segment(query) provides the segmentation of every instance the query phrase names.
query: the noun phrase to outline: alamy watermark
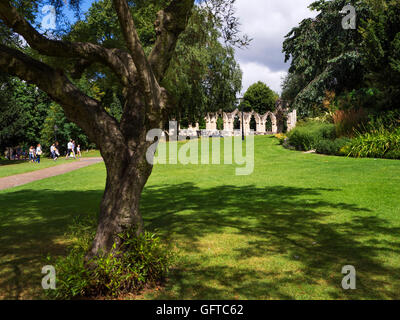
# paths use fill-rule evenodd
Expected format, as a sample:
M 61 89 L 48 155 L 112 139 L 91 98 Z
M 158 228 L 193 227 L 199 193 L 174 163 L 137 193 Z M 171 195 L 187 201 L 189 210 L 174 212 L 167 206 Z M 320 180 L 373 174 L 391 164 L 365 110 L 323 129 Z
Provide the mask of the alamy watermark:
M 349 4 L 345 6 L 344 6 L 342 10 L 339 12 L 342 14 L 346 14 L 346 15 L 342 20 L 342 28 L 346 30 L 352 29 L 352 30 L 356 29 L 356 18 L 357 16 L 355 7 Z
M 347 275 L 343 277 L 342 282 L 342 288 L 346 290 L 350 290 L 348 289 L 355 290 L 356 288 L 356 270 L 354 266 L 350 265 L 345 265 L 347 266 L 343 266 L 342 270 L 342 274 L 346 274 Z
M 55 290 L 56 288 L 56 272 L 54 266 L 50 265 L 47 265 L 42 268 L 42 274 L 46 274 L 45 275 L 42 279 L 42 282 L 41 282 L 43 290 L 50 290 L 48 289 Z
M 219 165 L 223 164 L 228 165 L 236 164 L 242 167 L 236 168 L 236 175 L 249 175 L 253 173 L 254 169 L 254 131 L 247 132 L 244 144 L 240 136 L 233 136 L 222 131 L 218 135 L 218 137 L 210 139 L 210 132 L 206 130 L 201 131 L 200 137 L 191 135 L 187 143 L 176 143 L 179 141 L 186 141 L 188 137 L 185 135 L 177 137 L 177 122 L 171 121 L 169 125 L 170 136 L 169 143 L 160 143 L 163 137 L 163 131 L 160 129 L 153 129 L 148 132 L 146 138 L 148 142 L 155 142 L 147 149 L 146 158 L 148 163 L 166 165 L 166 164 L 201 165 Z

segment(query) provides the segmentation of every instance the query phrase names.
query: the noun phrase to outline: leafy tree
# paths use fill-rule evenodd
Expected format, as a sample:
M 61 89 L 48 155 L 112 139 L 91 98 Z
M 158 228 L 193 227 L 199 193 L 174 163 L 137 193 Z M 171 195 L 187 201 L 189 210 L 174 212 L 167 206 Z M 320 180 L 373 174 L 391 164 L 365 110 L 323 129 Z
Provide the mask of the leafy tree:
M 245 108 L 246 110 L 251 109 L 255 111 L 260 114 L 264 114 L 268 111 L 274 111 L 275 107 L 275 104 L 277 100 L 277 94 L 272 91 L 264 82 L 258 81 L 258 82 L 250 86 L 245 93 L 243 98 L 244 98 Z
M 283 46 L 287 62 L 291 59 L 291 64 L 288 75 L 283 84 L 282 96 L 290 101 L 292 106 L 299 110 L 299 116 L 311 116 L 322 112 L 326 92 L 335 92 L 339 106 L 342 100 L 346 101 L 351 100 L 355 107 L 359 107 L 356 102 L 361 102 L 363 107 L 371 108 L 396 107 L 396 102 L 398 95 L 398 74 L 396 70 L 397 52 L 396 37 L 399 31 L 399 1 L 375 0 L 352 1 L 342 0 L 319 0 L 311 4 L 310 8 L 319 12 L 316 18 L 305 19 L 286 36 Z M 357 15 L 357 29 L 343 29 L 342 22 L 344 15 L 339 12 L 349 3 L 355 7 Z
M 174 99 L 175 111 L 170 115 L 189 124 L 201 121 L 206 112 L 229 111 L 233 109 L 236 103 L 236 95 L 241 89 L 242 72 L 234 57 L 234 49 L 229 46 L 224 46 L 219 41 L 221 34 L 213 23 L 208 20 L 208 11 L 195 7 L 188 25 L 177 44 L 176 53 L 165 79 L 164 83 L 169 92 Z
M 346 4 L 350 3 L 356 7 L 357 15 L 357 22 L 368 15 L 364 6 L 359 5 L 360 1 L 335 0 L 331 1 L 319 0 L 310 5 L 311 9 L 320 12 L 316 18 L 305 19 L 287 35 L 283 45 L 283 50 L 285 54 L 285 62 L 292 58 L 289 73 L 289 78 L 284 83 L 283 96 L 295 96 L 292 102 L 292 106 L 298 109 L 300 115 L 310 115 L 315 107 L 322 105 L 326 90 L 341 93 L 347 88 L 354 88 L 356 83 L 361 83 L 363 74 L 360 54 L 358 49 L 362 40 L 361 36 L 357 30 L 344 30 L 341 23 L 344 16 L 340 12 Z
M 51 101 L 46 94 L 34 85 L 29 85 L 23 81 L 9 76 L 1 85 L 0 94 L 0 148 L 13 147 L 19 145 L 34 145 L 40 141 L 40 132 L 47 114 L 48 107 Z
M 363 40 L 361 45 L 362 51 L 362 61 L 366 70 L 365 75 L 366 83 L 375 89 L 377 106 L 383 109 L 399 108 L 400 92 L 400 1 L 369 0 L 370 7 L 372 8 L 370 18 L 362 23 L 359 30 Z
M 81 128 L 74 123 L 68 120 L 61 106 L 56 103 L 52 103 L 48 109 L 47 116 L 44 122 L 42 131 L 41 132 L 41 138 L 43 146 L 51 146 L 55 141 L 59 142 L 60 152 L 66 151 L 66 146 L 69 140 L 72 139 L 78 144 L 83 148 L 90 148 L 95 147 Z M 90 82 L 84 77 L 76 81 L 76 86 L 90 97 L 96 99 L 100 99 L 105 95 L 96 84 L 95 82 Z M 105 110 L 111 114 L 117 116 L 120 111 L 115 109 L 118 107 L 111 103 L 111 107 L 105 107 Z
M 66 117 L 84 130 L 90 140 L 99 147 L 107 169 L 106 187 L 100 207 L 99 221 L 96 236 L 87 258 L 112 251 L 114 242 L 119 248 L 121 243 L 117 235 L 127 229 L 135 228 L 138 235 L 143 232 L 143 220 L 139 210 L 140 197 L 144 186 L 152 170 L 152 164 L 146 156 L 149 148 L 155 141 L 146 141 L 147 132 L 154 128 L 160 128 L 173 108 L 169 95 L 163 83 L 172 59 L 174 55 L 179 36 L 185 30 L 194 6 L 194 0 L 172 0 L 165 3 L 160 2 L 161 9 L 156 14 L 151 47 L 146 47 L 139 36 L 137 27 L 140 23 L 140 16 L 135 16 L 134 11 L 142 5 L 157 4 L 157 1 L 139 1 L 113 0 L 111 7 L 103 12 L 115 12 L 121 36 L 113 30 L 109 37 L 98 37 L 94 40 L 83 41 L 72 39 L 59 39 L 56 34 L 51 39 L 39 33 L 32 25 L 32 20 L 25 8 L 17 10 L 18 2 L 2 0 L 0 4 L 0 19 L 2 25 L 23 37 L 36 54 L 16 49 L 0 43 L 0 70 L 36 84 L 64 109 Z M 69 79 L 73 77 L 79 79 L 87 69 L 90 75 L 87 79 L 111 84 L 118 81 L 117 88 L 111 88 L 115 93 L 123 95 L 123 112 L 119 122 L 106 111 L 106 107 L 102 101 L 89 96 Z M 225 6 L 221 6 L 221 0 L 206 1 L 215 11 L 210 11 L 210 19 L 217 22 L 225 21 L 221 28 L 226 41 L 242 44 L 241 39 L 237 34 L 238 23 L 232 8 L 234 1 L 226 1 Z

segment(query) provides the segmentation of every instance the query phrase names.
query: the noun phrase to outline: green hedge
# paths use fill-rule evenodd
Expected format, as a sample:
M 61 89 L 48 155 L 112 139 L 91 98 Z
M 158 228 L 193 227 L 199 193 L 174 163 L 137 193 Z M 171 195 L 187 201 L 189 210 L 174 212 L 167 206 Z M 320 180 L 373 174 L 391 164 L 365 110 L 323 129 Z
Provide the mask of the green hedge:
M 348 148 L 344 148 L 349 144 L 351 140 L 348 138 L 337 138 L 339 139 L 332 140 L 324 139 L 317 142 L 316 148 L 316 152 L 320 154 L 343 156 L 347 155 L 345 150 Z
M 288 145 L 293 146 L 296 150 L 305 151 L 316 149 L 320 140 L 332 140 L 336 138 L 335 128 L 334 124 L 324 123 L 312 121 L 313 122 L 307 122 L 301 123 L 294 129 L 288 134 Z

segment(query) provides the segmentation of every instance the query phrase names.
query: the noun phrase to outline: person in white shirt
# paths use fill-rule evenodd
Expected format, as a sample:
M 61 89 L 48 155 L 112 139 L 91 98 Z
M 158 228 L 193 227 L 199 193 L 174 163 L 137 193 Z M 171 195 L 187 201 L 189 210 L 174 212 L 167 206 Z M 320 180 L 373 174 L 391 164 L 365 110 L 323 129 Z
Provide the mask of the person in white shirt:
M 67 150 L 66 159 L 68 159 L 68 157 L 69 157 L 72 152 L 73 154 L 75 159 L 75 155 L 73 150 L 74 146 L 73 147 L 72 139 L 68 142 L 67 146 Z
M 75 159 L 76 159 L 75 148 L 75 141 L 72 141 L 72 152 Z
M 52 157 L 54 161 L 58 159 L 57 158 L 55 144 L 53 144 L 50 148 L 51 157 Z

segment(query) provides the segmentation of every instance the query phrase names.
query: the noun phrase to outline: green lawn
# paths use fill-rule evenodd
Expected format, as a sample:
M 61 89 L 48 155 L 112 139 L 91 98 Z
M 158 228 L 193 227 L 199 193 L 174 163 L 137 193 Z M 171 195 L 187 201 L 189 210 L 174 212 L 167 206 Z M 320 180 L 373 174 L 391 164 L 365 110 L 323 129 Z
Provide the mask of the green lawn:
M 272 137 L 255 137 L 255 170 L 251 176 L 235 176 L 235 165 L 157 165 L 143 193 L 141 206 L 147 228 L 158 232 L 178 247 L 178 260 L 165 289 L 144 294 L 138 298 L 182 299 L 365 299 L 369 298 L 400 299 L 400 161 L 344 158 L 301 153 L 284 149 Z M 105 182 L 104 164 L 98 164 L 55 177 L 0 192 L 0 298 L 40 298 L 42 294 L 40 283 L 44 256 L 49 252 L 53 255 L 64 254 L 66 246 L 71 240 L 63 235 L 75 216 L 96 214 Z M 357 290 L 345 291 L 341 287 L 343 265 L 354 265 L 357 271 Z
M 75 159 L 71 159 L 65 160 L 65 156 L 61 156 L 57 161 L 47 158 L 42 157 L 40 164 L 34 163 L 24 160 L 11 161 L 7 160 L 0 160 L 0 178 L 13 175 L 30 172 L 53 166 L 60 164 L 67 163 Z M 97 150 L 91 150 L 88 152 L 82 150 L 82 157 L 86 158 L 87 157 L 100 157 L 100 152 Z

